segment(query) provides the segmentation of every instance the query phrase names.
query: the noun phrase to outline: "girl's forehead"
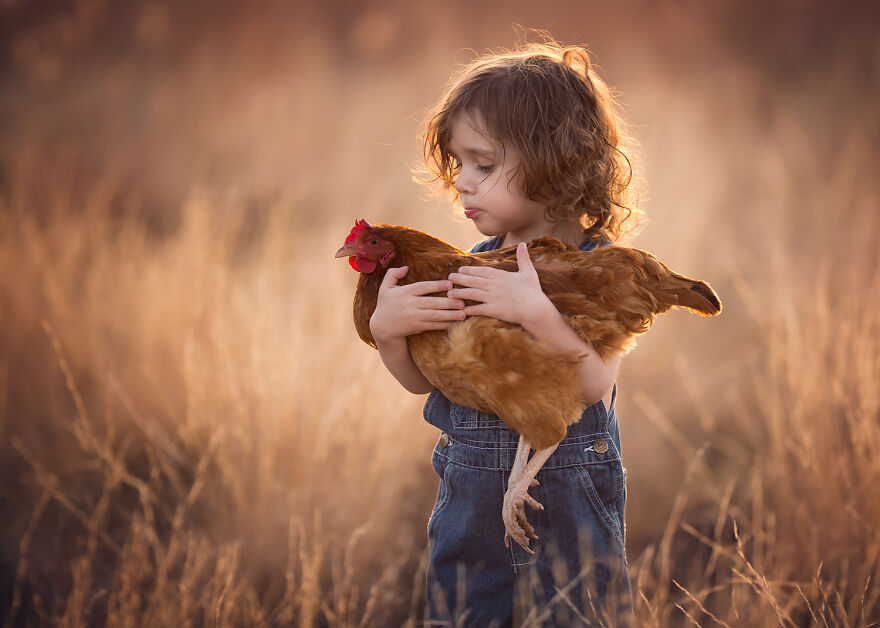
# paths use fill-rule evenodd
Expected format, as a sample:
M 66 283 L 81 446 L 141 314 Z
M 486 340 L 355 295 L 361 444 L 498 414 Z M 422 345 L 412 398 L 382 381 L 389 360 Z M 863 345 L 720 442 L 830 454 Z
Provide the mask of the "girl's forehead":
M 450 135 L 448 148 L 453 152 L 461 152 L 484 153 L 490 155 L 494 155 L 503 149 L 503 142 L 489 129 L 481 112 L 474 109 L 469 109 L 456 114 L 450 121 Z

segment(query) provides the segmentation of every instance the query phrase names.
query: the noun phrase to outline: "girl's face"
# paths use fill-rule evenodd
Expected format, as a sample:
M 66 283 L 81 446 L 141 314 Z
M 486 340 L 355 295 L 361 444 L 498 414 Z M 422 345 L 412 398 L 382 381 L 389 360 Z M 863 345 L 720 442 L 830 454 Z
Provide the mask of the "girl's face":
M 517 171 L 521 158 L 515 149 L 491 138 L 479 112 L 467 110 L 452 120 L 448 149 L 461 168 L 453 186 L 458 193 L 466 217 L 472 220 L 479 231 L 486 236 L 508 234 L 503 244 L 507 246 L 543 235 L 551 235 L 558 225 L 548 223 L 545 217 L 545 204 L 524 197 Z

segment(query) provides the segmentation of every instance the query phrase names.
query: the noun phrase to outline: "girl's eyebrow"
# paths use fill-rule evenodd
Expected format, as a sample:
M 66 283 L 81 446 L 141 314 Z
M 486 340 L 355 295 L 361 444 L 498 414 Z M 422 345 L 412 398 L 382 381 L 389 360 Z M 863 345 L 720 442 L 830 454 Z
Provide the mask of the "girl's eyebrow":
M 479 157 L 483 157 L 489 159 L 494 159 L 496 156 L 496 152 L 484 150 L 473 147 L 464 147 L 462 152 L 466 154 L 475 155 Z M 449 151 L 453 152 L 454 155 L 454 151 Z

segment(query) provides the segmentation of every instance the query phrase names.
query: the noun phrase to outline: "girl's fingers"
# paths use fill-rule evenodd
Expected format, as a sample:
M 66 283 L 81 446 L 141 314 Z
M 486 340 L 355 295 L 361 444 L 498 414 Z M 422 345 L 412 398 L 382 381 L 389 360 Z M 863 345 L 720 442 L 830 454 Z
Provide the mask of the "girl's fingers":
M 451 281 L 457 286 L 469 287 L 486 289 L 492 282 L 490 279 L 483 277 L 472 275 L 468 275 L 457 273 L 453 273 L 449 275 L 449 280 Z
M 489 293 L 485 290 L 474 288 L 456 288 L 448 291 L 448 295 L 453 298 L 460 299 L 474 300 L 475 301 L 484 302 L 489 297 Z
M 491 267 L 477 266 L 466 266 L 459 268 L 458 273 L 464 275 L 487 278 L 496 277 L 507 273 L 505 271 Z
M 401 267 L 389 268 L 385 276 L 382 281 L 380 288 L 387 288 L 396 286 L 398 281 L 406 275 L 408 271 L 408 266 Z
M 528 270 L 532 270 L 534 267 L 531 261 L 527 247 L 525 243 L 521 243 L 517 246 L 516 253 L 519 271 Z
M 465 305 L 463 300 L 456 298 L 423 296 L 418 298 L 417 305 L 418 309 L 429 310 L 439 309 L 454 310 L 461 310 Z
M 432 310 L 423 310 L 419 312 L 419 316 L 420 320 L 428 322 L 445 321 L 456 321 L 463 320 L 465 317 L 464 311 L 461 309 L 450 310 L 452 309 L 436 309 Z
M 462 310 L 466 316 L 483 315 L 483 316 L 494 317 L 493 311 L 489 305 L 480 303 L 480 304 L 466 307 Z
M 427 281 L 414 283 L 403 287 L 402 289 L 414 296 L 422 296 L 438 292 L 443 292 L 452 288 L 452 282 L 448 280 L 438 280 L 434 281 Z

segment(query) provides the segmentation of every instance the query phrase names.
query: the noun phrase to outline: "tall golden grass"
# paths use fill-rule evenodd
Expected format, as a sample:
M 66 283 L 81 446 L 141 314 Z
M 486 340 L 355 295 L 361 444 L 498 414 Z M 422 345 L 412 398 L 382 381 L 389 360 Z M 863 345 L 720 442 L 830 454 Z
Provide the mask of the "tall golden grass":
M 0 184 L 0 307 L 3 312 L 0 421 L 0 616 L 4 625 L 234 625 L 419 626 L 423 609 L 427 519 L 438 484 L 428 461 L 436 432 L 419 418 L 422 399 L 405 394 L 353 331 L 350 312 L 355 274 L 332 256 L 356 218 L 412 224 L 466 247 L 480 237 L 411 181 L 408 167 L 418 156 L 417 120 L 451 69 L 460 44 L 436 36 L 419 59 L 382 64 L 381 49 L 395 32 L 381 13 L 352 25 L 353 45 L 380 61 L 343 72 L 326 42 L 310 40 L 308 65 L 297 48 L 281 59 L 235 61 L 219 68 L 204 51 L 146 78 L 136 76 L 142 57 L 88 76 L 92 92 L 82 94 L 83 76 L 23 78 L 22 107 L 47 89 L 64 104 L 22 114 L 22 127 L 3 136 Z M 624 459 L 629 471 L 627 533 L 638 626 L 880 625 L 880 252 L 880 187 L 874 177 L 880 124 L 870 95 L 848 102 L 848 118 L 827 117 L 829 84 L 841 93 L 853 80 L 842 65 L 793 85 L 777 84 L 734 61 L 721 74 L 681 76 L 642 60 L 605 79 L 619 86 L 642 151 L 647 222 L 630 244 L 651 250 L 675 269 L 711 281 L 726 305 L 719 320 L 668 313 L 624 360 L 618 388 Z M 150 42 L 164 22 L 154 15 L 145 27 Z M 136 89 L 138 113 L 124 116 Z M 815 132 L 816 118 L 834 130 Z M 538 611 L 525 624 L 542 623 Z

